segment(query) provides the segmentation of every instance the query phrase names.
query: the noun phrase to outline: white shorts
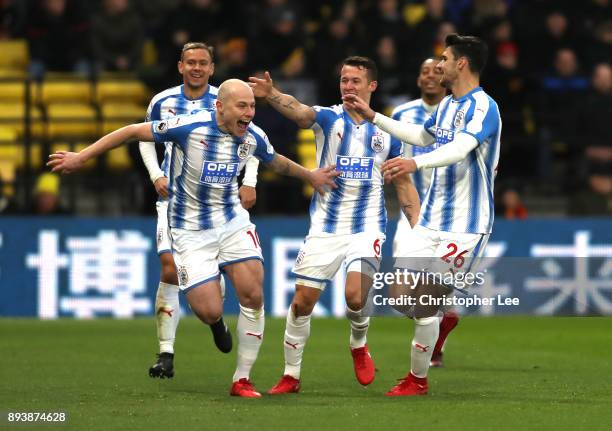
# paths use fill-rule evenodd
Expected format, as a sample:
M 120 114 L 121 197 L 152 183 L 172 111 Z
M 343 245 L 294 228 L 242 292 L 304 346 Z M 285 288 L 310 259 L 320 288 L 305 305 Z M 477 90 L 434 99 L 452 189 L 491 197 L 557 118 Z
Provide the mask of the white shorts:
M 156 202 L 157 216 L 157 229 L 156 234 L 157 254 L 160 255 L 164 253 L 171 253 L 172 251 L 169 229 L 167 214 L 168 214 L 168 199 L 161 200 L 161 199 Z
M 344 263 L 347 272 L 352 271 L 362 272 L 362 263 L 367 262 L 365 268 L 372 273 L 377 271 L 380 264 L 381 249 L 386 238 L 384 234 L 379 232 L 363 232 L 355 234 L 320 236 L 307 236 L 299 252 L 294 266 L 293 273 L 296 277 L 296 284 L 298 284 L 323 290 Z
M 409 235 L 398 243 L 398 248 L 395 255 L 395 267 L 417 271 L 426 271 L 431 273 L 442 274 L 462 272 L 472 272 L 476 270 L 479 262 L 484 253 L 490 234 L 480 234 L 447 232 L 434 230 L 418 225 L 411 230 Z
M 402 212 L 398 220 L 397 229 L 393 240 L 392 249 L 393 256 L 398 256 L 398 251 L 400 248 L 400 244 L 405 241 L 408 241 L 410 236 L 413 229 L 410 225 L 406 217 Z
M 218 278 L 220 274 L 219 270 L 226 266 L 243 261 L 255 259 L 264 262 L 258 236 L 254 226 L 247 217 L 237 216 L 225 225 L 216 228 L 195 231 L 176 228 L 170 228 L 173 257 L 175 261 L 179 283 L 179 289 L 185 293 L 191 289 L 208 281 Z

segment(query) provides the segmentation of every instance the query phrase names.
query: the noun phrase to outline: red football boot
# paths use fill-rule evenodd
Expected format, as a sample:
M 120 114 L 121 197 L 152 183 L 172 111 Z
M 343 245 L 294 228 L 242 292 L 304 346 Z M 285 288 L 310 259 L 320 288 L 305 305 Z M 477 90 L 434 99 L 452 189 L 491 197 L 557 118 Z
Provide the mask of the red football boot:
M 353 358 L 354 368 L 355 374 L 357 379 L 361 385 L 366 386 L 372 383 L 375 378 L 375 366 L 368 349 L 367 343 L 364 347 L 351 349 L 351 353 Z
M 415 376 L 411 373 L 410 373 L 405 377 L 395 386 L 389 391 L 384 395 L 389 396 L 406 396 L 423 395 L 427 395 L 428 391 L 428 387 L 427 378 L 420 378 Z
M 293 377 L 289 375 L 283 375 L 279 382 L 272 388 L 266 393 L 273 395 L 283 394 L 290 393 L 298 393 L 300 389 L 300 380 Z
M 230 393 L 231 396 L 236 396 L 250 398 L 257 398 L 262 397 L 260 393 L 256 391 L 253 385 L 247 378 L 242 378 L 237 381 L 233 382 Z
M 443 367 L 443 354 L 442 349 L 447 338 L 451 331 L 458 325 L 459 319 L 459 315 L 454 312 L 450 311 L 445 313 L 441 322 L 439 332 L 439 336 L 433 351 L 432 356 L 430 363 L 430 367 Z

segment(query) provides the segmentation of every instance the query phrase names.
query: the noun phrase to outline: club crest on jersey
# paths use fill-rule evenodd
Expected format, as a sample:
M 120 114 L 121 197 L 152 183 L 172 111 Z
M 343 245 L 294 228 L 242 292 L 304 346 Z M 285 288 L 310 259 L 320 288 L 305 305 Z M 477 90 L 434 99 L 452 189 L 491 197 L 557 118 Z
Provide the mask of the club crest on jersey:
M 246 158 L 248 156 L 249 152 L 249 144 L 247 143 L 243 143 L 239 145 L 237 150 L 237 154 L 240 160 L 242 160 Z
M 179 283 L 182 286 L 187 286 L 188 282 L 189 279 L 187 270 L 185 266 L 181 265 L 177 267 L 177 272 Z
M 371 144 L 371 148 L 377 153 L 383 151 L 384 147 L 384 138 L 381 132 L 375 132 L 372 137 Z
M 167 132 L 168 126 L 167 121 L 163 120 L 165 121 L 160 121 L 155 124 L 155 132 L 159 134 L 163 134 Z
M 465 115 L 464 111 L 460 110 L 455 114 L 454 122 L 453 120 L 453 125 L 455 128 L 459 128 L 462 126 L 465 116 Z

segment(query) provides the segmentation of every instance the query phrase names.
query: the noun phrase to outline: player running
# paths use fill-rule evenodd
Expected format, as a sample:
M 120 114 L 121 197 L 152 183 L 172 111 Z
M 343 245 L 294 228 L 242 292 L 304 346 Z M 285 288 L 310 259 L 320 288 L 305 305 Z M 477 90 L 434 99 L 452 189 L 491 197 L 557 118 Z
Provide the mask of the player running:
M 169 204 L 168 213 L 172 251 L 177 267 L 179 286 L 196 316 L 207 325 L 216 322 L 221 318 L 223 306 L 219 283 L 220 267 L 228 274 L 236 291 L 240 305 L 237 329 L 238 342 L 237 363 L 230 394 L 243 397 L 261 397 L 249 380 L 250 371 L 257 357 L 264 336 L 263 277 L 262 253 L 254 225 L 250 222 L 248 212 L 240 205 L 236 178 L 249 156 L 253 155 L 268 164 L 275 172 L 296 177 L 308 182 L 319 192 L 324 193 L 324 186 L 335 187 L 333 178 L 339 174 L 330 167 L 310 171 L 276 153 L 262 130 L 251 123 L 255 110 L 255 102 L 251 88 L 243 81 L 232 79 L 220 85 L 215 111 L 204 110 L 191 115 L 179 116 L 165 120 L 129 125 L 107 135 L 78 153 L 60 151 L 51 155 L 48 164 L 54 172 L 70 173 L 81 168 L 86 161 L 127 141 L 137 139 L 162 143 L 168 141 L 174 142 L 169 169 Z
M 493 185 L 500 147 L 501 121 L 497 103 L 479 87 L 480 75 L 487 59 L 487 45 L 477 37 L 452 34 L 445 39 L 446 48 L 438 65 L 442 71 L 441 83 L 453 93 L 443 99 L 434 113 L 423 126 L 399 122 L 373 111 L 366 102 L 353 94 L 344 95 L 345 103 L 362 114 L 368 120 L 405 142 L 420 146 L 435 145 L 434 151 L 411 158 L 398 157 L 383 164 L 383 173 L 390 178 L 433 167 L 432 182 L 424 201 L 418 224 L 413 230 L 412 241 L 400 250 L 399 255 L 428 258 L 424 270 L 430 274 L 445 274 L 463 271 L 474 271 L 487 243 L 493 225 Z M 428 394 L 427 374 L 434 345 L 438 337 L 439 323 L 436 314 L 440 308 L 434 305 L 420 305 L 418 300 L 413 312 L 416 325 L 411 354 L 411 371 L 386 394 L 392 396 Z M 414 298 L 439 298 L 449 293 L 451 287 L 432 283 L 412 286 Z M 405 261 L 397 260 L 396 265 L 411 269 Z
M 362 311 L 372 280 L 372 274 L 378 270 L 387 221 L 383 189 L 383 179 L 380 168 L 384 160 L 401 155 L 401 142 L 391 143 L 390 136 L 368 122 L 357 112 L 342 105 L 327 107 L 303 105 L 291 95 L 283 94 L 274 87 L 270 76 L 266 71 L 264 79 L 251 77 L 250 81 L 256 97 L 264 97 L 279 112 L 303 128 L 312 128 L 315 134 L 317 162 L 320 167 L 334 163 L 342 175 L 336 180 L 338 187 L 323 197 L 314 194 L 310 208 L 311 224 L 309 232 L 295 262 L 296 291 L 287 315 L 284 343 L 285 368 L 283 378 L 267 393 L 276 394 L 299 392 L 301 364 L 305 345 L 310 333 L 311 314 L 323 290 L 343 264 L 346 271 L 345 297 L 347 305 L 346 312 L 351 328 L 349 342 L 357 380 L 363 385 L 369 385 L 375 378 L 375 367 L 369 352 L 366 338 L 370 319 Z M 356 94 L 368 102 L 377 85 L 377 67 L 371 59 L 363 57 L 350 57 L 344 60 L 340 78 L 341 95 Z M 415 220 L 418 215 L 418 196 L 407 175 L 395 182 L 400 202 Z
M 421 92 L 421 98 L 397 106 L 392 113 L 392 118 L 399 121 L 422 125 L 436 110 L 440 102 L 447 94 L 446 88 L 441 85 L 442 70 L 437 67 L 440 59 L 428 58 L 421 63 L 419 75 L 417 79 L 417 85 Z M 445 310 L 441 317 L 439 335 L 432 355 L 431 366 L 440 368 L 443 364 L 443 347 L 450 332 L 458 325 L 459 315 L 451 310 Z M 410 235 L 413 228 L 401 210 L 397 228 L 393 243 L 393 256 L 400 256 L 401 243 L 411 241 Z M 433 169 L 426 168 L 410 174 L 411 179 L 417 190 L 420 202 L 423 202 L 430 184 Z M 411 145 L 404 145 L 403 157 L 409 158 L 430 152 L 434 149 L 434 145 L 422 147 Z M 398 139 L 393 136 L 393 140 Z
M 158 161 L 155 143 L 142 141 L 139 146 L 141 155 L 152 182 L 159 196 L 156 206 L 157 214 L 157 228 L 156 239 L 161 268 L 160 280 L 156 294 L 155 313 L 159 346 L 159 353 L 155 364 L 149 368 L 149 377 L 172 378 L 174 374 L 174 343 L 180 316 L 178 280 L 170 243 L 167 214 L 168 210 L 168 176 L 172 151 L 172 141 L 165 142 L 164 158 L 160 168 Z M 187 114 L 200 109 L 212 109 L 217 98 L 218 88 L 209 84 L 209 78 L 214 74 L 214 60 L 212 47 L 200 42 L 189 42 L 183 46 L 177 68 L 183 79 L 183 84 L 163 91 L 153 97 L 147 110 L 145 121 L 157 121 Z M 246 164 L 244 179 L 238 192 L 243 206 L 246 210 L 254 204 L 256 195 L 255 188 L 259 161 L 254 157 L 249 157 Z M 210 325 L 217 348 L 227 354 L 232 348 L 231 334 L 222 318 Z M 225 279 L 221 276 L 220 281 L 223 296 Z

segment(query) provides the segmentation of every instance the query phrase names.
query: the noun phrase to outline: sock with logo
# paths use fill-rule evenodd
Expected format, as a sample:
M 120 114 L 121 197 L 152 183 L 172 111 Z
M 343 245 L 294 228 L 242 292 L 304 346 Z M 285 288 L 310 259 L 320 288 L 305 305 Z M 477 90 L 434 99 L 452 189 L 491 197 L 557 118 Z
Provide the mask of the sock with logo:
M 297 379 L 300 378 L 301 365 L 305 344 L 310 334 L 310 327 L 311 315 L 296 317 L 291 307 L 290 307 L 287 315 L 285 336 L 284 339 L 284 345 L 285 367 L 284 374 L 289 375 Z
M 435 316 L 424 318 L 415 318 L 415 330 L 414 337 L 412 341 L 411 358 L 411 371 L 414 376 L 424 378 L 426 378 L 435 344 L 438 338 L 439 332 L 439 318 Z
M 238 344 L 237 353 L 237 367 L 232 379 L 235 382 L 243 378 L 249 379 L 250 371 L 258 355 L 259 350 L 263 340 L 265 320 L 264 315 L 265 315 L 263 306 L 258 310 L 240 306 L 240 313 L 238 318 L 237 329 Z
M 179 293 L 178 286 L 166 283 L 160 281 L 156 296 L 155 306 L 156 314 L 157 334 L 160 348 L 160 352 L 174 353 L 173 347 L 177 329 L 180 318 Z
M 364 347 L 367 342 L 367 334 L 369 326 L 370 318 L 362 315 L 362 310 L 352 310 L 348 307 L 346 307 L 346 315 L 350 322 L 351 329 L 350 340 L 349 340 L 351 349 Z

